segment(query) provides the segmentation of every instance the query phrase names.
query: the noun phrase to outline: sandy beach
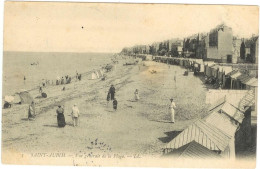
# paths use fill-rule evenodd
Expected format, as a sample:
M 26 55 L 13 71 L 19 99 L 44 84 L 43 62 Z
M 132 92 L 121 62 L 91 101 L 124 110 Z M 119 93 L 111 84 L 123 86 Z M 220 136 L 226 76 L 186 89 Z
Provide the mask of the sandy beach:
M 161 148 L 175 136 L 180 131 L 199 117 L 202 113 L 206 112 L 205 95 L 207 89 L 199 78 L 191 74 L 188 76 L 183 76 L 185 69 L 174 65 L 169 66 L 164 64 L 150 61 L 145 61 L 138 65 L 123 66 L 126 60 L 120 60 L 113 71 L 109 72 L 105 81 L 84 79 L 80 81 L 66 85 L 66 90 L 62 92 L 62 86 L 51 86 L 44 89 L 48 94 L 48 98 L 35 99 L 37 115 L 35 121 L 28 121 L 27 118 L 28 105 L 16 105 L 10 109 L 3 109 L 2 139 L 3 151 L 16 151 L 25 153 L 48 152 L 67 152 L 72 153 L 83 152 L 88 153 L 103 152 L 129 154 L 139 154 L 142 156 L 162 156 Z M 106 96 L 111 84 L 115 85 L 116 91 L 116 97 L 118 101 L 118 110 L 114 112 L 111 101 L 107 106 Z M 65 113 L 65 117 L 67 124 L 64 128 L 57 128 L 56 108 L 59 104 L 64 105 Z M 71 108 L 75 102 L 78 106 L 80 111 L 80 123 L 78 127 L 73 127 L 71 117 Z M 176 124 L 169 123 L 170 119 L 170 115 L 168 110 L 169 100 L 172 96 L 177 106 L 176 113 Z M 139 89 L 140 99 L 138 102 L 134 101 L 134 93 L 135 89 Z M 38 91 L 32 91 L 31 94 L 34 98 L 39 95 Z M 176 72 L 176 87 L 173 76 Z M 157 73 L 151 74 L 154 69 Z

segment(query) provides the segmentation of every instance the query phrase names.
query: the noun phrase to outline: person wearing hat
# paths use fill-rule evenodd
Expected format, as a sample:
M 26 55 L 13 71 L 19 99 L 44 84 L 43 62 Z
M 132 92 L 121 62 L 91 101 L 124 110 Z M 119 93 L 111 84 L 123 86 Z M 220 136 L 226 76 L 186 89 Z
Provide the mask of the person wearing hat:
M 36 114 L 35 109 L 35 104 L 33 100 L 29 106 L 28 113 L 28 120 L 33 120 L 35 118 Z
M 173 98 L 170 99 L 171 103 L 169 106 L 169 108 L 171 115 L 171 122 L 174 123 L 175 123 L 175 110 L 176 106 L 174 100 L 173 102 Z
M 64 109 L 60 106 L 62 105 L 58 105 L 58 109 L 56 110 L 57 116 L 58 127 L 65 127 L 66 124 L 64 114 Z
M 114 84 L 113 86 L 112 84 L 109 90 L 110 95 L 111 93 L 111 100 L 114 100 L 115 90 Z
M 135 95 L 135 99 L 137 102 L 140 98 L 139 97 L 139 92 L 137 88 L 134 93 Z
M 79 110 L 76 104 L 74 104 L 73 108 L 72 106 L 72 110 L 71 117 L 72 115 L 73 124 L 74 128 L 76 126 L 78 126 L 78 120 L 80 113 L 79 115 Z

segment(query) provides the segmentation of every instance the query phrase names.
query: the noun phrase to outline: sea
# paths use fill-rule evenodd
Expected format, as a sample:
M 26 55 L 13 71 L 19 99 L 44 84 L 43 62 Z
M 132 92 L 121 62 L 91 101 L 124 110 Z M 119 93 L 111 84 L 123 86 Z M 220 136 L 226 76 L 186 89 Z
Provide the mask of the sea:
M 73 76 L 77 73 L 82 74 L 93 71 L 93 69 L 98 69 L 107 64 L 111 63 L 111 59 L 114 53 L 74 53 L 52 52 L 12 52 L 8 51 L 3 53 L 3 62 L 2 95 L 12 95 L 18 92 L 26 90 L 30 90 L 36 88 L 46 79 L 55 82 L 58 77 L 60 78 L 66 75 Z

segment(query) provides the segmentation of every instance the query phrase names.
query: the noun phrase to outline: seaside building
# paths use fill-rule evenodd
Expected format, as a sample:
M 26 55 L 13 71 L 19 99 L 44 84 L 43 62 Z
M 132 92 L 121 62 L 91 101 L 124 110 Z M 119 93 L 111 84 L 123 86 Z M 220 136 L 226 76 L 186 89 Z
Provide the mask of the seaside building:
M 157 55 L 159 50 L 159 47 L 160 43 L 158 42 L 156 42 L 151 45 L 152 49 L 152 53 L 151 51 L 150 54 L 155 55 Z
M 207 52 L 207 48 L 209 47 L 208 41 L 209 43 L 209 38 L 208 34 L 200 34 L 199 36 L 197 49 L 196 50 L 196 58 L 202 59 L 206 59 Z
M 163 56 L 183 57 L 190 58 L 194 58 L 203 59 L 203 61 L 212 61 L 222 63 L 233 63 L 233 64 L 246 62 L 251 63 L 258 63 L 258 47 L 259 43 L 258 36 L 254 36 L 249 39 L 241 39 L 233 36 L 232 28 L 225 25 L 226 24 L 222 24 L 211 30 L 209 33 L 199 33 L 188 37 L 181 40 L 177 38 L 172 39 L 161 42 L 156 42 L 151 45 L 140 45 L 139 48 L 133 47 L 132 51 L 126 53 L 141 54 L 147 54 Z
M 249 60 L 253 63 L 257 63 L 258 64 L 259 48 L 259 37 L 257 36 L 253 36 L 251 39 L 250 52 L 251 56 L 251 60 Z
M 251 59 L 251 54 L 250 49 L 252 41 L 250 39 L 246 39 L 248 40 L 245 40 L 245 59 L 243 60 L 248 61 Z
M 183 50 L 183 40 L 178 39 L 176 40 L 172 43 L 172 48 L 171 52 L 173 56 L 178 57 L 182 56 Z
M 196 35 L 193 35 L 184 39 L 183 42 L 183 56 L 186 57 L 196 58 L 196 50 L 198 46 L 198 44 L 199 40 L 198 42 L 199 35 L 195 34 Z
M 208 36 L 208 42 L 206 40 L 206 43 L 208 43 L 208 46 L 206 44 L 206 55 L 204 59 L 206 60 L 210 60 L 218 62 L 222 62 L 227 63 L 227 62 L 231 63 L 232 61 L 232 46 L 233 39 L 232 28 L 229 27 L 223 24 L 218 26 L 214 29 L 211 30 Z
M 234 37 L 232 43 L 232 61 L 230 62 L 234 63 L 238 63 L 240 59 L 240 49 L 242 41 L 241 39 Z
M 258 53 L 259 39 L 258 41 L 259 37 L 257 36 L 253 36 L 249 39 L 242 39 L 242 42 L 240 48 L 240 54 L 241 62 L 254 63 L 258 64 L 258 57 L 259 51 Z

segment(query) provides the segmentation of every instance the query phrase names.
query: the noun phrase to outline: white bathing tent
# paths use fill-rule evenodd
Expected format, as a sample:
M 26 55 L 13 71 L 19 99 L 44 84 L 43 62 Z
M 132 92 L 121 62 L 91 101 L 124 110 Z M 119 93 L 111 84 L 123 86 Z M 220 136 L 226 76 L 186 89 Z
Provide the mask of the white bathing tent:
M 96 73 L 97 72 L 92 72 L 91 77 L 92 80 L 97 79 L 99 78 Z

